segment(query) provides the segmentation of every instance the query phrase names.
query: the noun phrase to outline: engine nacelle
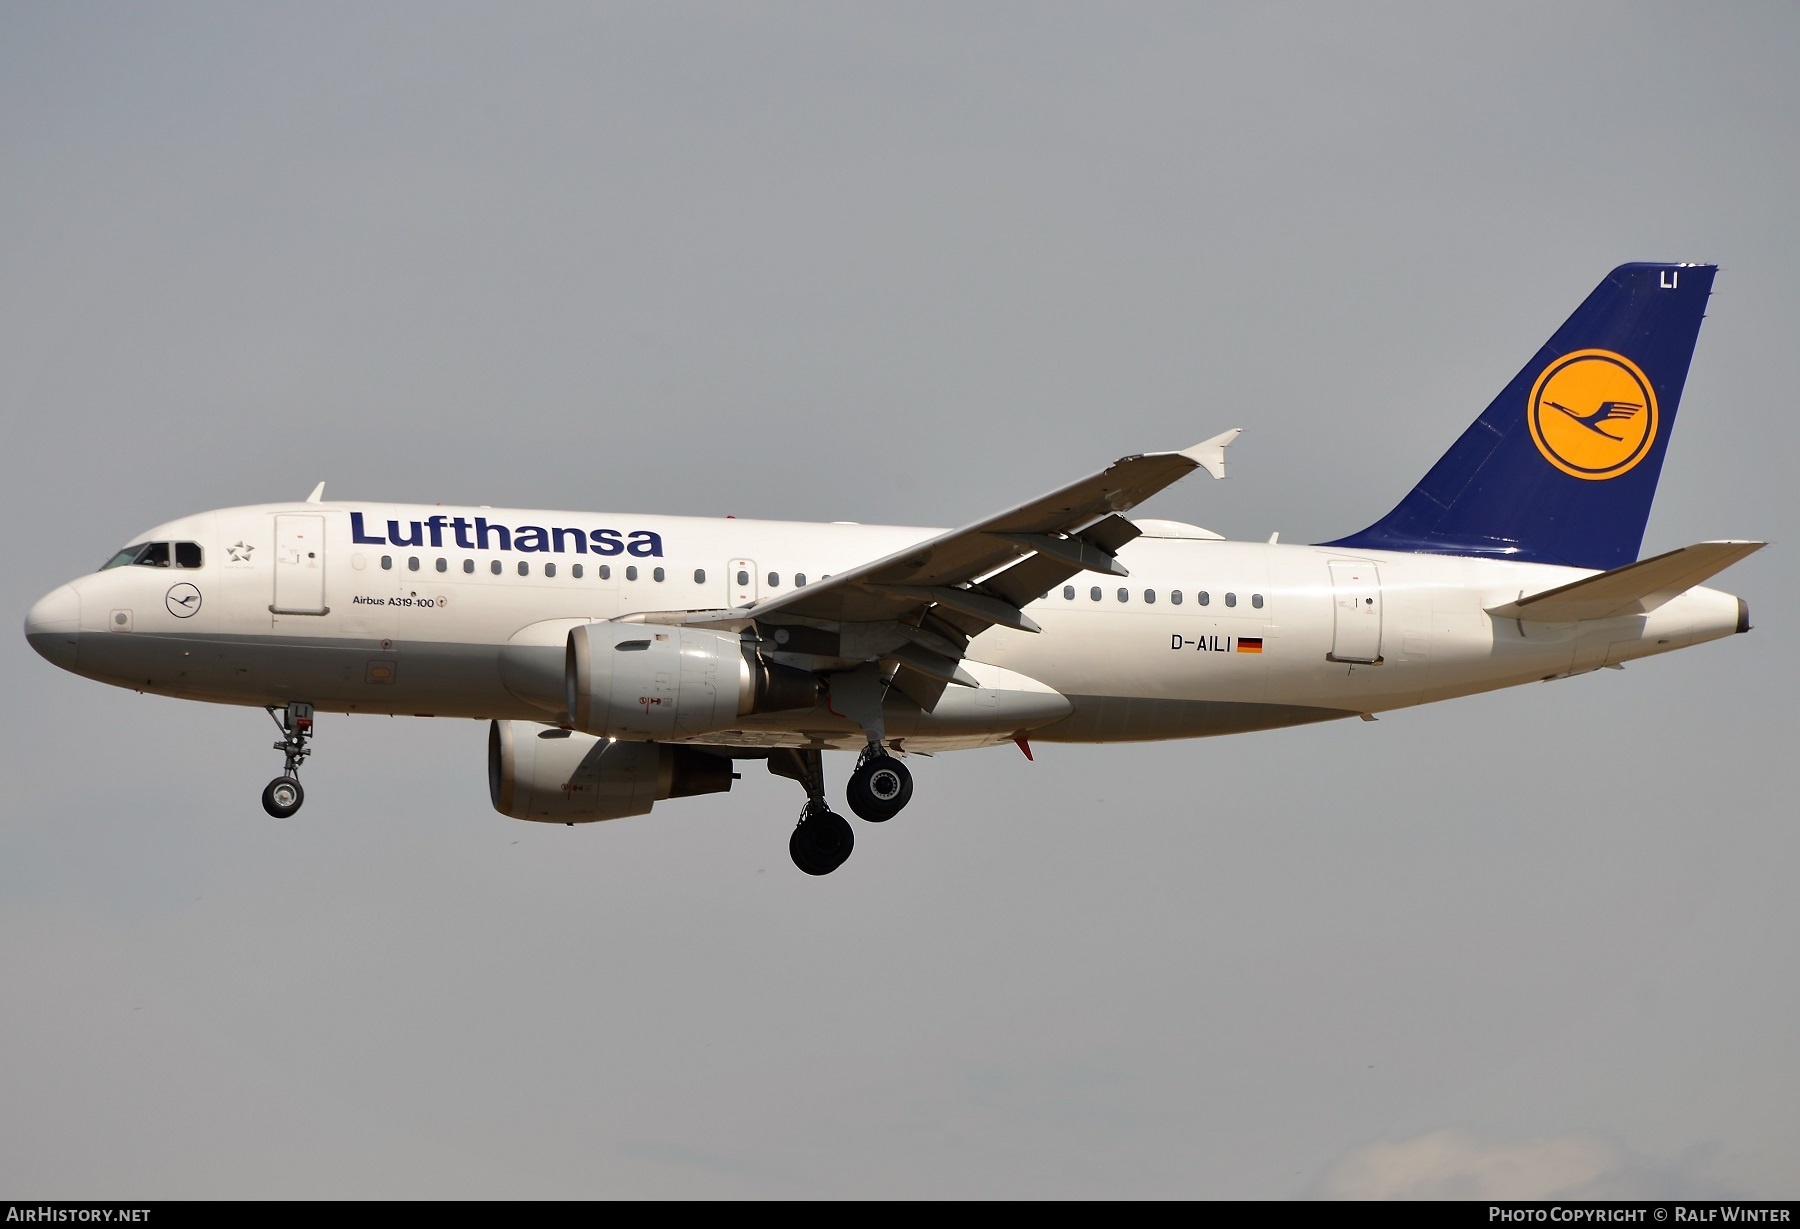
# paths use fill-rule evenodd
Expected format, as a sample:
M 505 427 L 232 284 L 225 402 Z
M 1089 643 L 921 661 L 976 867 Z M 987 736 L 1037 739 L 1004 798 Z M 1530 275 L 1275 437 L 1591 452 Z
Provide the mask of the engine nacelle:
M 814 674 L 763 661 L 735 635 L 682 627 L 640 624 L 596 623 L 574 627 L 568 634 L 565 677 L 568 709 L 576 728 L 590 734 L 631 741 L 693 738 L 734 727 L 742 715 L 813 707 L 821 694 L 821 684 Z
M 496 721 L 490 725 L 489 754 L 490 794 L 496 810 L 511 817 L 531 821 L 567 823 L 590 822 L 648 813 L 656 800 L 728 791 L 734 778 L 731 760 L 692 748 L 612 740 L 526 722 Z

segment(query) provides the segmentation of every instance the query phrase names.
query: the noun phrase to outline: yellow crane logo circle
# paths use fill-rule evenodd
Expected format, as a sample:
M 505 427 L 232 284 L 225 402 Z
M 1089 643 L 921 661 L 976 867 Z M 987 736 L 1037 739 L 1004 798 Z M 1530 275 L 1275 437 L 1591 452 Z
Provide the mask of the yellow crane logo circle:
M 1658 431 L 1658 409 L 1650 382 L 1632 361 L 1610 350 L 1581 350 L 1558 358 L 1539 375 L 1529 398 L 1527 416 L 1533 441 L 1547 460 L 1564 473 L 1586 480 L 1605 480 L 1627 473 L 1648 453 Z

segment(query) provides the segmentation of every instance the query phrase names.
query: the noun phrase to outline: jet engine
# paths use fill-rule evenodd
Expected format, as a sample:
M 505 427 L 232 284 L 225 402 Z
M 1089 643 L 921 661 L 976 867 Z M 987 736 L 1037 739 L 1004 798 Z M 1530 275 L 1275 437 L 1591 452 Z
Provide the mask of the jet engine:
M 489 788 L 495 809 L 515 819 L 567 823 L 589 822 L 649 813 L 656 800 L 728 791 L 734 778 L 731 760 L 694 748 L 612 740 L 526 722 L 494 721 L 489 728 Z
M 818 702 L 822 687 L 814 674 L 764 661 L 734 635 L 698 629 L 640 624 L 594 623 L 577 626 L 568 633 L 565 677 L 568 709 L 576 730 L 622 740 L 683 739 L 733 728 L 740 717 L 752 714 L 810 708 Z

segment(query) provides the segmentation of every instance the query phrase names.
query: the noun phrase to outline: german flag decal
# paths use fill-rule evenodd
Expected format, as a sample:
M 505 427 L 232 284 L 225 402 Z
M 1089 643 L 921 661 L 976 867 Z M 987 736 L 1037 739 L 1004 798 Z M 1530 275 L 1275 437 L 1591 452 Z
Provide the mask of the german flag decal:
M 1260 654 L 1263 650 L 1263 639 L 1259 637 L 1238 637 L 1236 644 L 1236 652 L 1243 653 Z

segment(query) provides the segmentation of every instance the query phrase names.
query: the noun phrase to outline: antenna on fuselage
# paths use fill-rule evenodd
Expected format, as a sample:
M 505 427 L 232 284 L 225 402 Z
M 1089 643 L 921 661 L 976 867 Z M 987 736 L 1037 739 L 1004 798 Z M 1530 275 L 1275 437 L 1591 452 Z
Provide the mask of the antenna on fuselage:
M 304 502 L 311 504 L 317 504 L 321 502 L 326 483 L 321 480 L 313 489 Z

